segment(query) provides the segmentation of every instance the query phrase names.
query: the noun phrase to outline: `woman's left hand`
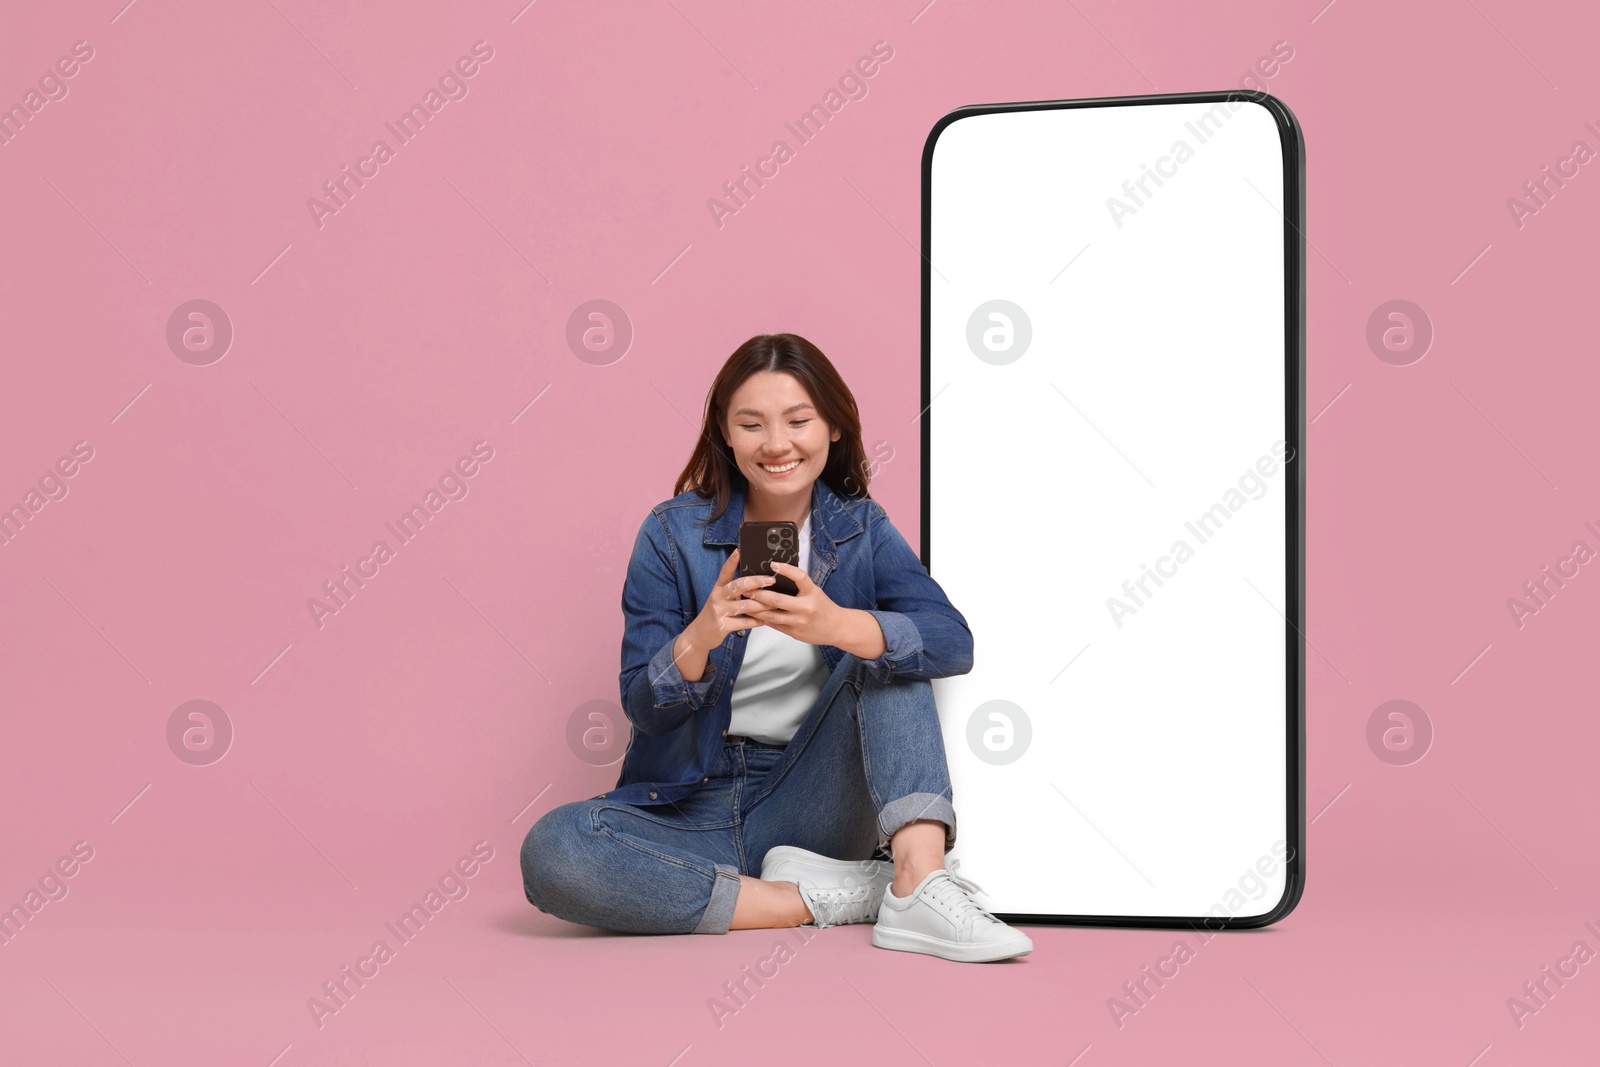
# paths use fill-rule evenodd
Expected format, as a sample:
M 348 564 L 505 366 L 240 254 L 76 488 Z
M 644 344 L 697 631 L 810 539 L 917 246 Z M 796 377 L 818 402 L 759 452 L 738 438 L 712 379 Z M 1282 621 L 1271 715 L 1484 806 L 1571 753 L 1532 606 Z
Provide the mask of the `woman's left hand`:
M 789 578 L 799 587 L 797 595 L 786 595 L 765 587 L 750 591 L 746 597 L 768 606 L 760 610 L 747 610 L 745 614 L 757 619 L 762 623 L 799 640 L 814 645 L 835 644 L 845 609 L 836 604 L 800 567 L 774 560 L 771 564 L 774 572 Z

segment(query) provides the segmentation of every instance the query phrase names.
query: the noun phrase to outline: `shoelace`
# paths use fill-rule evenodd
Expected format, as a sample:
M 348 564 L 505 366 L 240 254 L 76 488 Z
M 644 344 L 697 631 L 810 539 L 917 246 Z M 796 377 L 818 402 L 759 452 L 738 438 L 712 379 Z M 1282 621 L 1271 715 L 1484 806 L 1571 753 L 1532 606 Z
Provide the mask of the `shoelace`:
M 865 917 L 865 908 L 870 902 L 871 886 L 840 888 L 807 887 L 803 892 L 813 916 L 815 926 L 822 927 L 862 921 Z
M 974 922 L 985 921 L 999 923 L 998 919 L 972 899 L 970 895 L 984 892 L 980 885 L 970 878 L 956 873 L 960 865 L 960 859 L 952 859 L 945 869 L 946 879 L 935 878 L 929 888 L 931 892 L 937 895 L 940 902 L 949 906 L 958 921 L 968 919 Z M 955 887 L 966 891 L 966 893 L 955 891 Z

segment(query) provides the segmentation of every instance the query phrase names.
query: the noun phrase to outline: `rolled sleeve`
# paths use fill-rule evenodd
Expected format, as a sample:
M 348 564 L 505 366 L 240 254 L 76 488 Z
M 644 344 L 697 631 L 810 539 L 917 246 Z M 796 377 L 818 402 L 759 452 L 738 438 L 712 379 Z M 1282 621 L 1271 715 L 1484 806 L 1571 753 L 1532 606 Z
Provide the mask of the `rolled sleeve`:
M 972 670 L 974 645 L 970 626 L 889 519 L 882 505 L 872 500 L 867 520 L 873 544 L 876 605 L 868 611 L 877 619 L 887 644 L 883 655 L 869 662 L 869 673 L 882 680 L 892 676 L 932 679 L 964 674 Z
M 911 618 L 904 613 L 878 609 L 866 609 L 877 621 L 885 639 L 886 651 L 876 659 L 865 661 L 870 674 L 879 681 L 887 681 L 897 669 L 905 669 L 916 662 L 924 648 L 920 632 Z
M 658 516 L 651 514 L 640 527 L 629 562 L 621 600 L 625 623 L 621 660 L 620 687 L 623 709 L 631 723 L 646 735 L 658 736 L 681 726 L 694 711 L 705 705 L 717 677 L 716 650 L 708 658 L 705 677 L 695 682 L 686 682 L 674 658 L 673 646 L 691 616 L 691 608 L 680 601 L 673 545 Z
M 689 683 L 682 675 L 673 651 L 676 640 L 676 634 L 649 660 L 648 671 L 655 707 L 662 709 L 685 703 L 695 711 L 707 704 L 716 665 L 708 658 L 703 679 Z

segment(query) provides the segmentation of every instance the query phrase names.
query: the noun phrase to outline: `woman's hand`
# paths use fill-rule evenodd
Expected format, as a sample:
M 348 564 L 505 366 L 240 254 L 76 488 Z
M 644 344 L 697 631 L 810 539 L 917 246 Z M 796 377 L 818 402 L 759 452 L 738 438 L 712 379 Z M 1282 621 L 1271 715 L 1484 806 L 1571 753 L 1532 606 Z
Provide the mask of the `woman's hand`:
M 760 620 L 738 614 L 760 606 L 757 602 L 745 598 L 745 594 L 759 586 L 770 584 L 774 579 L 763 575 L 737 578 L 738 551 L 736 548 L 721 569 L 701 611 L 675 639 L 673 647 L 674 661 L 685 681 L 696 682 L 704 677 L 710 651 L 722 644 L 728 633 L 762 625 Z
M 747 598 L 753 591 L 772 583 L 775 579 L 764 575 L 737 577 L 739 552 L 736 547 L 722 567 L 701 611 L 690 626 L 697 629 L 701 644 L 708 648 L 717 647 L 729 633 L 762 625 L 760 620 L 749 615 L 750 610 L 762 607 L 760 603 Z
M 747 603 L 754 602 L 753 606 L 744 610 L 762 623 L 809 644 L 842 646 L 841 641 L 845 640 L 846 616 L 851 609 L 840 608 L 799 566 L 774 561 L 771 565 L 774 572 L 790 578 L 798 588 L 797 595 L 786 595 L 767 588 L 756 588 L 749 592 Z M 868 616 L 876 631 L 878 624 Z

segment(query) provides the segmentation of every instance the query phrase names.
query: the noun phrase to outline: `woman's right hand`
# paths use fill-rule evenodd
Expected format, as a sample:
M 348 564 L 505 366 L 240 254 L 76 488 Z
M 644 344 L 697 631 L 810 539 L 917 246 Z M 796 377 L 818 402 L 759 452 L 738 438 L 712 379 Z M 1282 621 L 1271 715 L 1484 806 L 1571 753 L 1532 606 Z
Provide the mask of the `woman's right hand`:
M 758 618 L 739 615 L 741 612 L 763 609 L 767 606 L 746 596 L 749 591 L 771 585 L 776 579 L 765 575 L 738 577 L 739 550 L 735 549 L 721 569 L 700 613 L 690 626 L 697 628 L 706 648 L 719 646 L 728 633 L 764 625 Z
M 685 681 L 698 682 L 704 677 L 710 651 L 720 646 L 729 633 L 765 624 L 753 617 L 740 617 L 740 612 L 765 608 L 760 602 L 748 599 L 745 593 L 772 584 L 776 579 L 762 575 L 737 577 L 738 553 L 736 548 L 721 569 L 701 611 L 674 641 L 674 659 Z

